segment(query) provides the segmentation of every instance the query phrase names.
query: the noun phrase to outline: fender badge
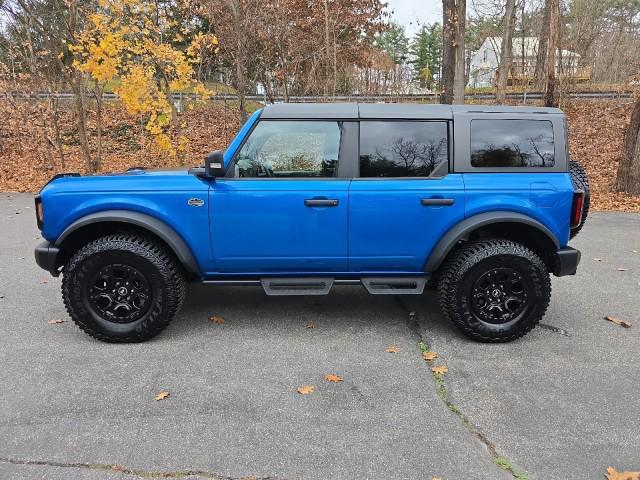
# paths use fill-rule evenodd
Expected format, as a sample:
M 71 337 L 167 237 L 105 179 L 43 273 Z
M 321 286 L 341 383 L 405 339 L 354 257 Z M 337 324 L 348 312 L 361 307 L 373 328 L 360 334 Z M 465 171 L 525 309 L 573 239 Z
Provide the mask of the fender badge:
M 204 200 L 197 198 L 190 198 L 187 202 L 187 203 L 189 206 L 200 207 L 204 205 Z

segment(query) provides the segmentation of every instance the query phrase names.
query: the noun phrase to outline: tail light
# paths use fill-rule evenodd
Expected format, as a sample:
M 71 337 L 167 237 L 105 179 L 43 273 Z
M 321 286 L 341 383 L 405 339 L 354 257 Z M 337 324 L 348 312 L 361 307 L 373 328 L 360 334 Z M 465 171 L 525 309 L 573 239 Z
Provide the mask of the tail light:
M 37 225 L 40 230 L 42 230 L 43 226 L 43 213 L 42 200 L 40 195 L 36 195 L 35 198 L 35 206 L 37 221 Z
M 571 214 L 571 220 L 570 225 L 572 229 L 579 226 L 582 220 L 583 211 L 585 195 L 585 191 L 579 190 L 574 192 L 573 196 L 573 200 Z

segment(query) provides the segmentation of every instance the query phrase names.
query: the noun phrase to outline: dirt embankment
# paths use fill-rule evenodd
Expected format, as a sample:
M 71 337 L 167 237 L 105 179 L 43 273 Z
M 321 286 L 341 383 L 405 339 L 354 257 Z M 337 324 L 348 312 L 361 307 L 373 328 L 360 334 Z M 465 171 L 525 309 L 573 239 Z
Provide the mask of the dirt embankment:
M 50 107 L 44 102 L 22 102 L 12 103 L 0 98 L 0 175 L 0 191 L 35 191 L 54 174 L 66 171 L 76 171 L 84 173 L 85 169 L 71 110 L 62 105 L 60 116 L 60 134 L 63 144 L 64 164 L 55 145 L 55 131 L 53 125 L 46 121 Z M 144 125 L 126 114 L 116 102 L 106 105 L 103 139 L 103 156 L 101 172 L 120 171 L 133 166 L 155 167 L 191 166 L 201 164 L 203 156 L 212 150 L 225 147 L 240 127 L 237 111 L 230 105 L 212 102 L 189 109 L 180 115 L 180 130 L 173 133 L 175 137 L 183 135 L 190 139 L 186 149 L 175 158 L 171 158 L 155 149 L 144 129 Z M 571 156 L 585 164 L 592 186 L 592 209 L 599 210 L 640 211 L 640 198 L 616 192 L 612 188 L 621 156 L 624 131 L 629 121 L 632 102 L 627 100 L 574 101 L 564 106 L 569 119 Z M 95 140 L 95 114 L 89 116 L 89 135 Z

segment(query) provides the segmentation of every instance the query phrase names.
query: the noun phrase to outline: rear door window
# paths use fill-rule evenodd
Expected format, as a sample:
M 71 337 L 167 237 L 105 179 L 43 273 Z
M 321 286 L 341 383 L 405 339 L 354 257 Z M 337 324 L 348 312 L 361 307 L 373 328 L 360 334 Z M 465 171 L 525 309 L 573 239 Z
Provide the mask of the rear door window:
M 476 167 L 553 167 L 555 163 L 553 125 L 551 121 L 541 120 L 483 120 L 471 120 L 471 166 Z
M 442 172 L 444 163 L 444 174 L 448 169 L 448 133 L 447 123 L 442 121 L 360 121 L 360 152 L 359 161 L 361 178 L 390 177 L 428 177 Z

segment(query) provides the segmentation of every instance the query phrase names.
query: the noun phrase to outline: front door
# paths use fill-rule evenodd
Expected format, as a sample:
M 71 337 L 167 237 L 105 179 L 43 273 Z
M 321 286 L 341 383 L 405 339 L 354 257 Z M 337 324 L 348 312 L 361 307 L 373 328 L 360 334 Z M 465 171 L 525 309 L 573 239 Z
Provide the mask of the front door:
M 347 270 L 347 222 L 349 178 L 339 178 L 340 154 L 344 125 L 338 121 L 306 121 L 260 120 L 234 159 L 226 178 L 215 179 L 210 190 L 210 205 L 212 248 L 216 272 L 253 275 L 299 273 L 343 272 Z
M 449 129 L 446 121 L 362 120 L 360 124 L 360 144 L 359 177 L 351 183 L 349 198 L 349 265 L 352 272 L 385 273 L 422 272 L 429 254 L 437 242 L 447 230 L 464 218 L 464 186 L 462 174 L 448 174 L 449 144 Z

